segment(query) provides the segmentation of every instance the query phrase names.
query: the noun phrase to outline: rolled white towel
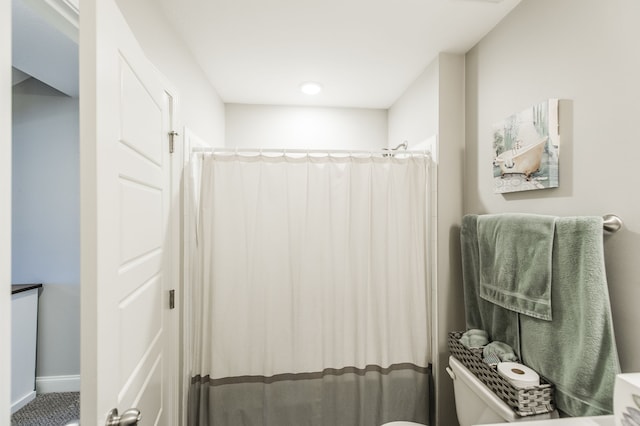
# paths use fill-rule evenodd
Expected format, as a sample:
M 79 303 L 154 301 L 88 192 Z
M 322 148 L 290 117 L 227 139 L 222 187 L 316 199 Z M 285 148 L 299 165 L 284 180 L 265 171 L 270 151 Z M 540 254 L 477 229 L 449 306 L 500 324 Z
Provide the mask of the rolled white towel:
M 484 330 L 478 329 L 470 329 L 464 333 L 459 340 L 462 345 L 468 348 L 481 348 L 489 343 L 488 337 L 488 333 Z
M 493 341 L 485 346 L 483 350 L 483 358 L 489 358 L 493 355 L 495 355 L 503 362 L 514 362 L 518 361 L 518 357 L 515 354 L 513 349 L 507 344 L 503 342 L 497 341 Z

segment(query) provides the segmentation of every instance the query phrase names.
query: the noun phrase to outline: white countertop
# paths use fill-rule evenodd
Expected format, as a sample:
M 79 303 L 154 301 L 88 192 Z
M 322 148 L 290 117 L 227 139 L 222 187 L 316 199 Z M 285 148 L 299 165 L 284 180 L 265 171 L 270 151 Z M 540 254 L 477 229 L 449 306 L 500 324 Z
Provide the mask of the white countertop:
M 613 414 L 608 416 L 586 417 L 579 417 L 531 421 L 517 422 L 517 426 L 615 426 Z M 503 426 L 509 423 L 496 423 L 492 425 L 482 425 L 485 426 Z

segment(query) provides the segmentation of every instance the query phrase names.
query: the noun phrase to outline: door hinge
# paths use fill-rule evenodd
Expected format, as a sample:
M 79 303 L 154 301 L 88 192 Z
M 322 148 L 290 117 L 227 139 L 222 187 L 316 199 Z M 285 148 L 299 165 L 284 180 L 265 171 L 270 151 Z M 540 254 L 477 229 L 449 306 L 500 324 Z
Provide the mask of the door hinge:
M 175 131 L 171 131 L 168 133 L 169 137 L 169 153 L 173 153 L 174 151 L 174 142 L 175 136 L 179 136 L 179 133 Z
M 175 307 L 175 290 L 173 289 L 169 291 L 169 309 L 174 309 Z

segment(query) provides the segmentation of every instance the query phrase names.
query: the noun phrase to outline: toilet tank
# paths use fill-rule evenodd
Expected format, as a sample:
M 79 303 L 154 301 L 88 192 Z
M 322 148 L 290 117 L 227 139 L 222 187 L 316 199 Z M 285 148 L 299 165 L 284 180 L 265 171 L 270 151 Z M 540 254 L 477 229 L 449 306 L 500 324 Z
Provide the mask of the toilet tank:
M 542 414 L 523 417 L 518 415 L 459 361 L 455 357 L 450 356 L 447 371 L 453 380 L 455 397 L 456 411 L 460 426 L 469 426 L 473 425 L 495 423 L 539 420 L 559 417 L 557 411 Z

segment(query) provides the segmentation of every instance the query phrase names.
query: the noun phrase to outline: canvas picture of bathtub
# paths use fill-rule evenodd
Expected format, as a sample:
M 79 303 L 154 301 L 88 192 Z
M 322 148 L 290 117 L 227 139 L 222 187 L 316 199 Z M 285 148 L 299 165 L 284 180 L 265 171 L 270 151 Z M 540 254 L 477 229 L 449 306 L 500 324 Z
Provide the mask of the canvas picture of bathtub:
M 495 193 L 503 193 L 559 187 L 558 166 L 560 137 L 558 129 L 558 99 L 548 99 L 521 112 L 511 115 L 501 122 L 494 125 L 493 152 L 493 177 Z

